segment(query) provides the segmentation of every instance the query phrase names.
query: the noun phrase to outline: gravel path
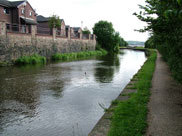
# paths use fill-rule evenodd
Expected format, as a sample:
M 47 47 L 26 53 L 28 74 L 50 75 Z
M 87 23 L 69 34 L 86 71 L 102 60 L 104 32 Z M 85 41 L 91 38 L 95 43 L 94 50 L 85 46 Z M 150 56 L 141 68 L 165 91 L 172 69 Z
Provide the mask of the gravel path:
M 158 55 L 156 63 L 156 70 L 155 70 L 153 79 L 152 83 L 151 96 L 150 101 L 148 105 L 149 112 L 148 116 L 148 120 L 149 126 L 147 131 L 146 136 L 182 136 L 182 85 L 177 84 L 172 77 L 168 67 L 166 63 L 162 60 L 161 56 L 158 52 Z

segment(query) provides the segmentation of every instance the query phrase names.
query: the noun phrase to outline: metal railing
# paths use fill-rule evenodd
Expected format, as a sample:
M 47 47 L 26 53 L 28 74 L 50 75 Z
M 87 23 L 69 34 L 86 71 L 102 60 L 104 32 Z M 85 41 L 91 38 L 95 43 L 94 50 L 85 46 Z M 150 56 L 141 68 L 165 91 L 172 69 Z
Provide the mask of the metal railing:
M 31 25 L 26 25 L 12 24 L 6 24 L 6 28 L 7 32 L 21 33 L 31 33 Z
M 82 39 L 89 39 L 89 34 L 82 34 Z
M 52 35 L 52 29 L 45 27 L 43 27 L 37 26 L 37 34 L 50 35 Z

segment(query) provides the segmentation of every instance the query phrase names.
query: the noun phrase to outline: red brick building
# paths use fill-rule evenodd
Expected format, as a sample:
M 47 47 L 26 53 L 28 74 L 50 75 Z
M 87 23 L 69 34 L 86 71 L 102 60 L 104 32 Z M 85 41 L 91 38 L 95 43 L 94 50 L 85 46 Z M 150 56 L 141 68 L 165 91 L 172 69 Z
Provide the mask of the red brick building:
M 52 34 L 52 29 L 49 28 L 49 23 L 48 25 L 49 20 L 49 17 L 45 17 L 41 15 L 38 15 L 37 18 L 38 25 L 37 26 L 37 33 L 44 34 Z M 60 19 L 61 25 L 61 27 L 57 29 L 57 35 L 62 36 L 66 36 L 66 28 L 65 21 L 62 19 Z
M 12 31 L 20 32 L 25 33 L 30 33 L 31 31 L 31 25 L 35 25 L 37 24 L 36 19 L 36 15 L 37 15 L 35 11 L 29 3 L 29 2 L 25 0 L 26 1 L 14 1 L 0 0 L 0 21 L 6 23 L 6 26 L 7 30 Z

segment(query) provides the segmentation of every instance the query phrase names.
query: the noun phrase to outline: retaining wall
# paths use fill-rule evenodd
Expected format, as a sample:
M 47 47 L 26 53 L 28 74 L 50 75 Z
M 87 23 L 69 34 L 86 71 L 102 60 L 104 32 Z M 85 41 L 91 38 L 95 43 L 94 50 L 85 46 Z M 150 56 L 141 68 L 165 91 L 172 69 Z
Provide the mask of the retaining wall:
M 77 52 L 89 50 L 95 50 L 96 42 L 96 40 L 88 40 L 78 39 L 58 38 L 60 37 L 56 38 L 54 36 L 34 35 L 30 34 L 12 33 L 7 33 L 4 35 L 0 35 L 0 62 L 12 62 L 14 61 L 21 56 L 28 56 L 34 54 L 38 54 L 42 56 L 44 56 L 48 58 L 52 56 L 53 54 L 58 53 L 64 53 Z

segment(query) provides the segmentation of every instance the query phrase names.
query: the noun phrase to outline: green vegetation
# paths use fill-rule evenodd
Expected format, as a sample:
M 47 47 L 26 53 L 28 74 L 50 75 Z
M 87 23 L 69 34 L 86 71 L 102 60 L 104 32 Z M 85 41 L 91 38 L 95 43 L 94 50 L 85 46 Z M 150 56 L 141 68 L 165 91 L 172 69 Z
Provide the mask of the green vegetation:
M 128 44 L 121 36 L 120 38 L 119 45 L 120 47 L 124 47 L 128 46 Z
M 83 58 L 94 56 L 103 56 L 107 54 L 107 51 L 106 51 L 102 49 L 94 51 L 89 51 L 74 53 L 63 53 L 65 54 L 58 53 L 52 56 L 52 60 L 64 60 L 62 61 L 70 60 L 74 59 Z
M 87 27 L 86 27 L 82 30 L 82 34 L 91 34 L 90 29 L 89 31 Z
M 8 62 L 1 62 L 0 60 L 0 67 L 7 66 L 8 64 Z
M 61 25 L 61 21 L 59 17 L 60 16 L 55 15 L 51 15 L 53 16 L 49 17 L 49 21 L 48 24 L 50 28 L 59 28 Z
M 137 93 L 131 93 L 127 95 L 131 97 L 128 100 L 120 102 L 118 104 L 114 111 L 112 119 L 111 128 L 109 132 L 108 136 L 140 136 L 144 135 L 147 125 L 147 104 L 149 100 L 150 93 L 151 83 L 152 78 L 155 67 L 155 63 L 157 55 L 156 52 L 151 50 L 151 54 L 137 75 L 137 80 L 134 84 L 135 89 L 137 89 Z
M 175 79 L 182 83 L 182 31 L 182 24 L 181 26 L 182 18 L 182 0 L 146 0 L 146 2 L 145 6 L 139 5 L 142 10 L 139 14 L 135 13 L 135 14 L 140 20 L 148 23 L 148 26 L 138 31 L 143 32 L 149 31 L 152 35 L 152 36 L 147 42 L 145 47 L 152 48 L 156 47 L 160 52 L 165 60 L 167 61 Z
M 145 43 L 145 48 L 157 49 L 156 48 L 156 44 L 154 42 L 154 36 L 151 36 Z
M 46 62 L 46 58 L 42 56 L 40 56 L 36 54 L 35 54 L 31 56 L 23 56 L 18 58 L 15 62 L 15 64 L 21 65 L 30 64 L 45 64 Z
M 96 35 L 98 44 L 100 44 L 102 48 L 106 50 L 110 53 L 118 53 L 119 51 L 119 46 L 125 44 L 124 42 L 123 44 L 123 38 L 121 38 L 119 33 L 114 30 L 112 23 L 105 21 L 99 21 L 99 22 L 95 24 L 93 29 L 93 33 Z

